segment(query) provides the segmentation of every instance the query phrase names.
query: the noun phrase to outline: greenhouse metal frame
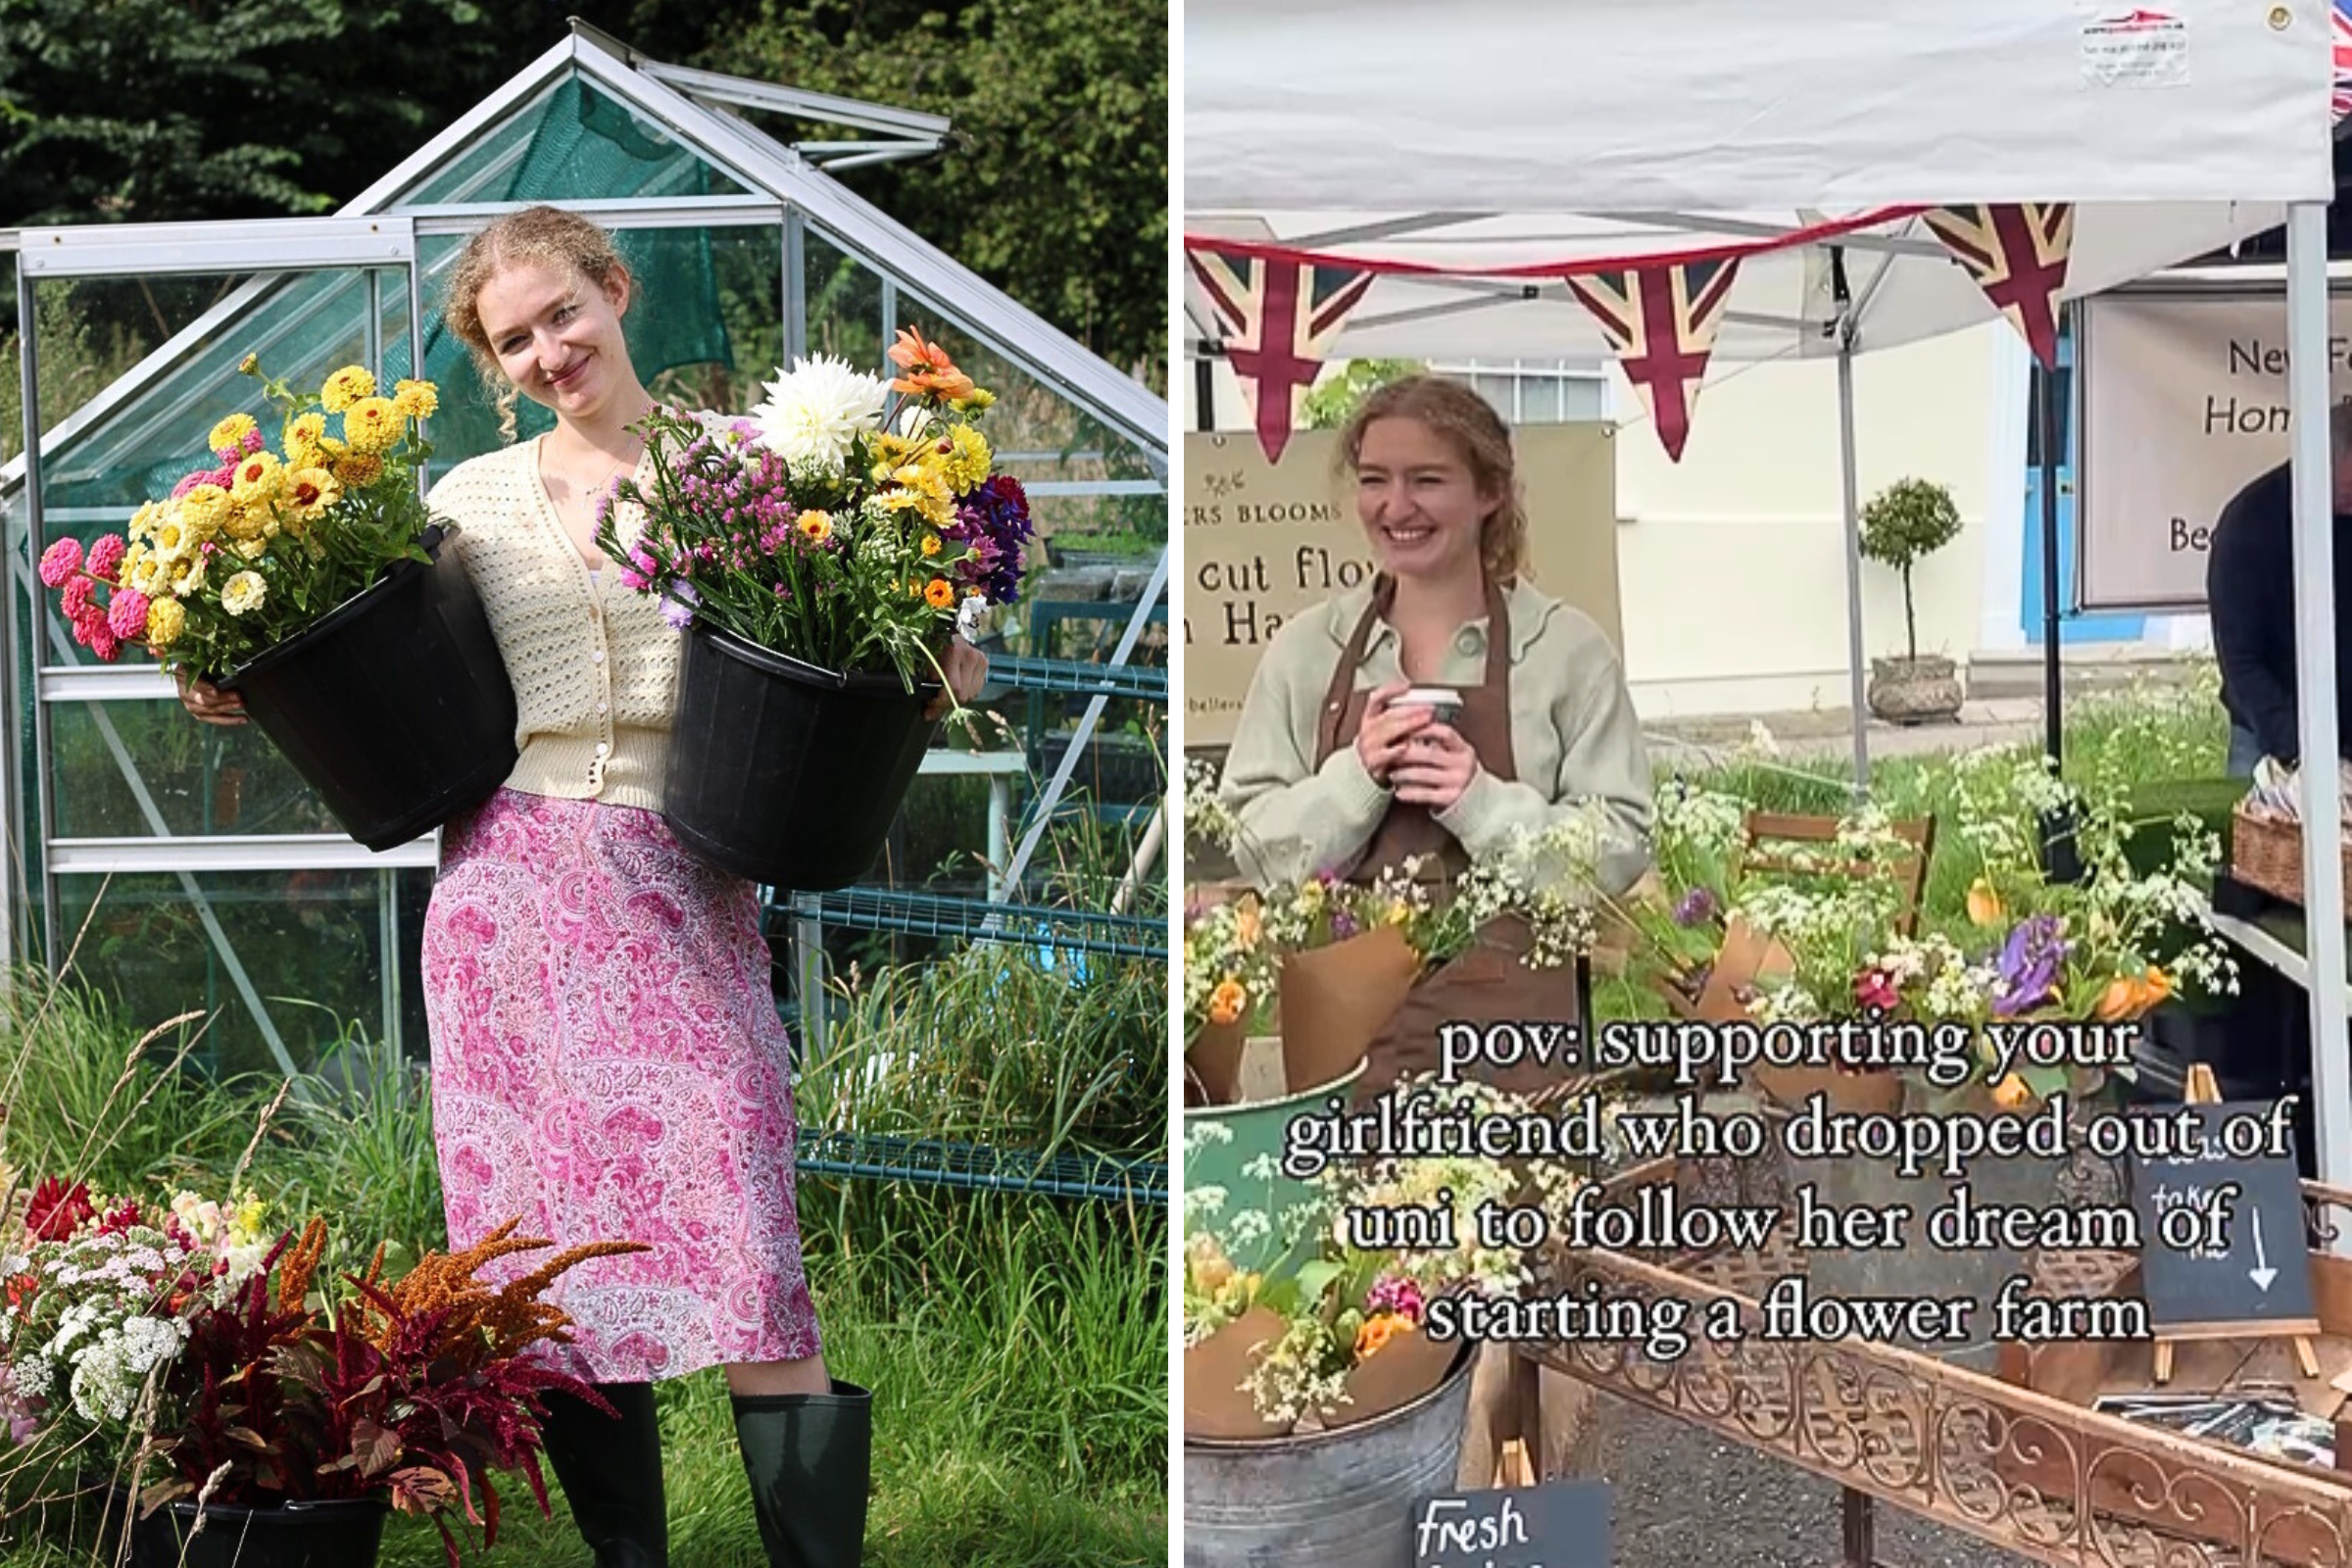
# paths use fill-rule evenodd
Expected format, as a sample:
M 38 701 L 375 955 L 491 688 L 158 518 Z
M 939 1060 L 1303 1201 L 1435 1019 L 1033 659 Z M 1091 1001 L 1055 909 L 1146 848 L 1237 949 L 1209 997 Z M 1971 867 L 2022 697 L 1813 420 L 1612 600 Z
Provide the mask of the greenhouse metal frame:
M 14 261 L 25 447 L 0 473 L 9 591 L 0 595 L 0 704 L 22 750 L 0 778 L 10 891 L 0 902 L 0 953 L 57 966 L 88 932 L 96 907 L 74 908 L 93 877 L 155 877 L 157 895 L 180 898 L 200 928 L 208 974 L 224 977 L 280 1071 L 296 1070 L 286 1034 L 220 908 L 224 875 L 342 877 L 359 905 L 372 873 L 381 1039 L 401 1039 L 400 913 L 438 862 L 438 835 L 373 855 L 318 819 L 305 831 L 238 832 L 216 774 L 251 772 L 208 759 L 200 773 L 213 792 L 199 807 L 156 788 L 155 739 L 124 734 L 121 704 L 178 707 L 155 664 L 88 662 L 43 597 L 31 565 L 50 540 L 119 527 L 187 453 L 170 444 L 233 411 L 262 409 L 234 368 L 258 343 L 272 371 L 300 384 L 357 354 L 381 373 L 435 374 L 458 354 L 428 308 L 431 275 L 492 216 L 552 200 L 651 248 L 673 243 L 716 301 L 714 237 L 774 244 L 777 362 L 821 348 L 816 328 L 840 326 L 879 351 L 903 320 L 997 359 L 1033 393 L 1026 406 L 1072 418 L 1095 445 L 999 451 L 1045 517 L 1063 505 L 1134 506 L 1155 514 L 1163 542 L 1151 588 L 1129 615 L 1113 662 L 1126 661 L 1166 583 L 1167 407 L 1157 397 L 833 180 L 824 171 L 933 153 L 945 144 L 947 119 L 664 65 L 575 22 L 572 32 L 330 218 L 0 229 L 0 267 Z M 39 435 L 39 288 L 82 279 L 148 280 L 177 276 L 237 281 L 43 437 Z M 786 145 L 739 117 L 747 108 L 868 130 L 872 139 Z M 1024 864 L 1103 708 L 1095 697 L 1014 859 Z M 69 782 L 57 773 L 60 727 L 100 760 Z M 849 307 L 810 298 L 810 266 L 828 256 Z M 460 416 L 446 379 L 432 470 L 487 446 L 452 452 L 441 426 Z M 1007 791 L 991 788 L 990 850 L 1004 857 Z M 935 752 L 939 773 L 1003 772 L 990 760 Z M 107 794 L 121 795 L 99 832 L 83 820 Z M 992 858 L 992 895 L 1018 878 Z M 607 170 L 628 192 L 581 187 Z M 136 932 L 107 938 L 136 958 Z

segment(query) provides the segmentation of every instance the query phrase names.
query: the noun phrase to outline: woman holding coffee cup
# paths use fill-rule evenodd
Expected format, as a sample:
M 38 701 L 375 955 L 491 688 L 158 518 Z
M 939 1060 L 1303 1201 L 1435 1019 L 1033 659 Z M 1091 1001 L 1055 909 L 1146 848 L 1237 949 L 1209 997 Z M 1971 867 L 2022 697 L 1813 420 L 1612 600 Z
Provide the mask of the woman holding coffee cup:
M 1373 584 L 1301 612 L 1278 632 L 1251 680 L 1225 769 L 1221 794 L 1240 821 L 1235 854 L 1243 874 L 1263 884 L 1329 871 L 1364 882 L 1417 858 L 1424 874 L 1446 879 L 1584 801 L 1600 800 L 1625 846 L 1601 864 L 1603 892 L 1619 895 L 1645 872 L 1653 780 L 1617 653 L 1592 619 L 1522 581 L 1527 523 L 1518 496 L 1509 429 L 1477 394 L 1451 380 L 1423 376 L 1393 383 L 1369 397 L 1343 434 L 1343 466 L 1354 475 L 1356 508 L 1379 569 Z M 1568 1021 L 1579 1015 L 1573 972 L 1526 965 L 1532 933 L 1515 917 L 1491 922 L 1470 950 L 1425 978 L 1370 1047 L 1358 1100 L 1437 1066 L 1436 1031 L 1442 1022 Z M 1572 1380 L 1544 1368 L 1531 1396 L 1508 1346 L 1487 1346 L 1474 1370 L 1458 1481 L 1465 1489 L 1489 1486 L 1507 1440 L 1523 1438 L 1542 1477 L 1566 1474 L 1590 1423 L 1591 1395 Z M 1537 1095 L 1565 1081 L 1555 1068 L 1489 1074 L 1502 1088 Z
M 1618 655 L 1593 620 L 1523 581 L 1527 522 L 1517 490 L 1509 429 L 1481 397 L 1454 380 L 1418 375 L 1376 390 L 1344 430 L 1341 454 L 1379 571 L 1371 584 L 1298 612 L 1274 638 L 1252 678 L 1229 755 L 1221 791 L 1242 826 L 1236 853 L 1241 872 L 1255 882 L 1295 881 L 1324 870 L 1364 883 L 1417 857 L 1423 875 L 1445 879 L 1589 800 L 1601 802 L 1624 846 L 1601 865 L 1604 893 L 1621 893 L 1644 872 L 1653 781 Z M 1517 920 L 1493 923 L 1469 952 L 1427 978 L 1372 1047 L 1358 1096 L 1377 1094 L 1409 1073 L 1436 1069 L 1439 1023 L 1575 1018 L 1577 1001 L 1570 973 L 1526 966 L 1529 933 Z M 1500 1087 L 1536 1093 L 1558 1082 L 1554 1070 L 1533 1067 L 1495 1075 Z

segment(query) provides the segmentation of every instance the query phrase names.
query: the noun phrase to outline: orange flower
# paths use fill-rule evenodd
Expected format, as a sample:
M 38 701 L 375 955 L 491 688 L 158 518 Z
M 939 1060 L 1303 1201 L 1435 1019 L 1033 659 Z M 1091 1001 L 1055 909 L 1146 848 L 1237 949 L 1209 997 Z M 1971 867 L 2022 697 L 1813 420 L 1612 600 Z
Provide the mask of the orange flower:
M 949 609 L 956 601 L 954 587 L 944 579 L 936 577 L 930 580 L 924 591 L 926 601 L 933 609 Z
M 1381 1350 L 1397 1333 L 1411 1332 L 1411 1324 L 1398 1313 L 1381 1312 L 1367 1319 L 1359 1329 L 1354 1346 L 1355 1359 L 1360 1362 Z
M 2170 978 L 2159 967 L 2150 966 L 2140 977 L 2117 976 L 2104 990 L 2095 1009 L 2095 1015 L 2101 1022 L 2114 1022 L 2132 1019 L 2152 1008 L 2172 994 L 2174 988 Z
M 1991 1088 L 1991 1097 L 1995 1104 L 2005 1109 L 2019 1109 L 2031 1103 L 2034 1097 L 2033 1089 L 2018 1075 L 2011 1072 Z
M 1979 926 L 1990 926 L 2001 920 L 2003 911 L 2000 900 L 1986 879 L 1979 876 L 1969 889 L 1966 898 L 1966 909 L 1970 919 Z
M 892 362 L 911 374 L 893 380 L 892 389 L 917 395 L 933 394 L 953 402 L 969 397 L 976 387 L 971 378 L 956 368 L 943 347 L 925 340 L 918 331 L 911 328 L 900 328 L 897 342 L 887 351 Z
M 1248 992 L 1238 981 L 1228 978 L 1219 982 L 1212 992 L 1208 1010 L 1210 1022 L 1219 1025 L 1230 1025 L 1238 1020 L 1248 1000 Z

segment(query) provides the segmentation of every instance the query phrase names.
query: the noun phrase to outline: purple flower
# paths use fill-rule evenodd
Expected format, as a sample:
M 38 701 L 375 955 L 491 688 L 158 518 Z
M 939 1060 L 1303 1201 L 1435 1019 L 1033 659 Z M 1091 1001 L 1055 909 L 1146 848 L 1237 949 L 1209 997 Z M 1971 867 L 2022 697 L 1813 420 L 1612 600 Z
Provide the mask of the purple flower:
M 1352 914 L 1344 907 L 1333 910 L 1332 919 L 1332 932 L 1335 940 L 1346 940 L 1359 933 L 1360 927 Z
M 956 572 L 965 584 L 979 587 L 993 605 L 1010 605 L 1017 601 L 1024 543 L 1034 530 L 1024 490 L 1016 480 L 1007 475 L 996 475 L 971 492 L 958 507 L 956 520 L 941 531 L 970 549 L 969 558 L 957 564 Z
M 1382 1275 L 1367 1293 L 1367 1307 L 1373 1311 L 1388 1311 L 1397 1313 L 1416 1325 L 1422 1321 L 1426 1305 L 1424 1294 L 1418 1283 L 1408 1277 L 1396 1275 Z
M 673 630 L 684 630 L 691 624 L 693 617 L 693 608 L 665 598 L 662 602 L 661 610 L 663 620 Z
M 2072 946 L 2063 936 L 2057 916 L 2042 914 L 2030 917 L 2014 928 L 1993 962 L 1998 980 L 1990 1010 L 1997 1017 L 2013 1017 L 2056 1000 L 2058 974 Z
M 1686 892 L 1673 907 L 1672 918 L 1677 925 L 1687 928 L 1693 927 L 1711 920 L 1717 911 L 1718 904 L 1712 891 L 1703 887 L 1694 887 Z

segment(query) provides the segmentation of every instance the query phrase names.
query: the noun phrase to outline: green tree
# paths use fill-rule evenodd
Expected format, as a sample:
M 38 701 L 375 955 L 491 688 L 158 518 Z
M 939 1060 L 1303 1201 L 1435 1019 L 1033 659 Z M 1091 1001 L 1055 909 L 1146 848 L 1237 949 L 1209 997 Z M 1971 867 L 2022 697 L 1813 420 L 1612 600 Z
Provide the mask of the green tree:
M 948 9 L 900 0 L 763 0 L 758 20 L 737 31 L 717 31 L 695 64 L 717 71 L 952 117 L 955 143 L 937 159 L 843 171 L 842 181 L 1105 358 L 1164 391 L 1167 337 L 1167 9 L 1163 0 L 1105 6 L 1087 0 L 979 0 Z M 868 134 L 778 122 L 769 127 L 787 140 Z
M 1367 396 L 1381 386 L 1427 371 L 1425 363 L 1409 360 L 1349 360 L 1339 375 L 1330 377 L 1310 390 L 1303 401 L 1303 416 L 1306 429 L 1329 429 L 1343 427 Z
M 1865 505 L 1860 516 L 1860 555 L 1900 572 L 1904 599 L 1908 660 L 1918 659 L 1912 578 L 1914 564 L 1957 538 L 1962 522 L 1949 489 L 1933 481 L 1905 477 L 1875 496 Z

